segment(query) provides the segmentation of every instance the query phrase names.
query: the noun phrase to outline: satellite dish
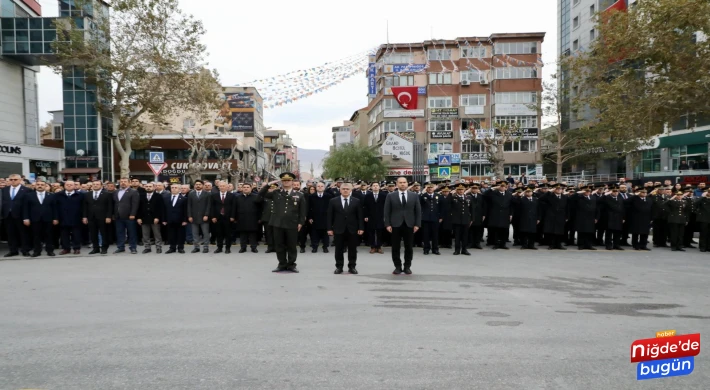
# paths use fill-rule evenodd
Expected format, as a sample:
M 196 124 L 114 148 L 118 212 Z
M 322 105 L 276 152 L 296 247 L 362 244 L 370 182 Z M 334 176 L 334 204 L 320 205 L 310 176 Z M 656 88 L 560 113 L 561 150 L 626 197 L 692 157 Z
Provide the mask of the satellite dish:
M 85 152 L 84 150 L 80 149 L 79 148 L 76 152 L 76 155 L 79 156 L 84 156 Z

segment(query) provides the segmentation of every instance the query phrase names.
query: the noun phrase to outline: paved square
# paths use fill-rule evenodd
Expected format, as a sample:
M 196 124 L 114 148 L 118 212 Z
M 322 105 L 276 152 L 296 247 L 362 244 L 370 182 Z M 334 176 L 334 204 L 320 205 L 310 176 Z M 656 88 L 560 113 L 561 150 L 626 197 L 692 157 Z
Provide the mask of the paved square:
M 300 274 L 274 274 L 275 254 L 238 254 L 77 256 L 0 261 L 0 389 L 519 389 L 708 389 L 710 374 L 707 347 L 703 347 L 690 376 L 636 382 L 636 367 L 628 359 L 632 340 L 654 337 L 657 330 L 674 329 L 681 333 L 701 332 L 705 341 L 710 333 L 710 255 L 693 251 L 680 254 L 663 249 L 650 252 L 475 250 L 472 257 L 451 255 L 451 250 L 442 250 L 443 256 L 424 256 L 416 249 L 412 276 L 394 276 L 388 247 L 384 255 L 368 254 L 366 247 L 360 247 L 359 275 L 334 275 L 333 253 L 299 254 Z

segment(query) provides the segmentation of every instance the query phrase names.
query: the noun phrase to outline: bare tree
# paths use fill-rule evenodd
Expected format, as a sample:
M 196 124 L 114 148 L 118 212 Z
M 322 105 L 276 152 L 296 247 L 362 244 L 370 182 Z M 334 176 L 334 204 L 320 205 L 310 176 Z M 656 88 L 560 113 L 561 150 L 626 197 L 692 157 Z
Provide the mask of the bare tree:
M 192 138 L 187 138 L 183 135 L 183 140 L 189 147 L 187 174 L 192 182 L 201 178 L 202 172 L 202 168 L 208 159 L 209 157 L 209 149 L 211 145 L 206 137 L 197 138 L 193 133 Z
M 484 153 L 486 153 L 488 160 L 493 165 L 493 172 L 496 178 L 501 179 L 504 177 L 504 165 L 505 161 L 504 154 L 504 148 L 505 144 L 519 140 L 521 137 L 521 132 L 517 125 L 502 125 L 497 123 L 490 129 L 476 129 L 472 127 L 469 129 L 472 137 L 472 141 L 484 146 Z
M 223 149 L 219 145 L 215 144 L 212 145 L 212 150 L 216 155 L 219 162 L 219 171 L 224 181 L 228 176 L 233 184 L 238 181 L 241 163 L 239 165 L 240 157 L 239 144 L 235 143 L 227 149 Z M 223 153 L 222 150 L 228 150 L 228 153 Z

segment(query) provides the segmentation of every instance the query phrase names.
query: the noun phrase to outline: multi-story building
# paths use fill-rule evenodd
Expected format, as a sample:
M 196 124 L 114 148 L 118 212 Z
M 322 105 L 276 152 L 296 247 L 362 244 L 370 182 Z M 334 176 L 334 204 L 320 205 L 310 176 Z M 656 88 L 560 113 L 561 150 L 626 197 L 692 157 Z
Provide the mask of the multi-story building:
M 483 37 L 463 37 L 450 40 L 436 40 L 412 43 L 382 45 L 374 56 L 370 57 L 367 145 L 381 145 L 390 133 L 395 133 L 417 145 L 424 145 L 429 179 L 436 181 L 461 178 L 480 179 L 492 176 L 492 168 L 483 145 L 474 140 L 462 139 L 461 134 L 475 134 L 477 130 L 495 127 L 497 124 L 514 125 L 523 130 L 523 136 L 505 145 L 505 174 L 518 175 L 523 172 L 533 175 L 539 162 L 538 131 L 541 118 L 538 110 L 531 106 L 537 105 L 542 87 L 541 78 L 542 70 L 541 47 L 545 33 L 501 33 Z M 417 110 L 403 110 L 392 95 L 391 86 L 418 86 Z M 395 157 L 382 156 L 394 172 L 414 172 L 417 168 Z M 451 176 L 438 175 L 441 171 Z
M 58 176 L 58 172 L 64 168 L 64 149 L 43 146 L 41 142 L 39 119 L 37 75 L 39 68 L 38 63 L 32 54 L 40 50 L 34 41 L 44 32 L 43 27 L 47 19 L 41 18 L 42 12 L 41 4 L 34 0 L 0 0 L 0 178 L 13 173 L 24 174 L 30 179 L 41 176 L 50 179 Z M 53 38 L 50 32 L 48 38 Z
M 298 175 L 298 171 L 297 148 L 288 134 L 286 130 L 274 130 L 268 129 L 264 131 L 264 149 L 266 157 L 266 164 L 264 178 L 266 180 L 278 178 L 280 173 L 288 171 Z

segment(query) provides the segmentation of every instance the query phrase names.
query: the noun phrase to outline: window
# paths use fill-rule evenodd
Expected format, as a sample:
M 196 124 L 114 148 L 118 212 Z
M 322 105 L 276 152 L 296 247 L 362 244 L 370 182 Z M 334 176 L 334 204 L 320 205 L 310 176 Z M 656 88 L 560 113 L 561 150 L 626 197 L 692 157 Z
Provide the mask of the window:
M 580 24 L 579 19 L 579 17 L 578 16 L 573 18 L 573 29 L 578 28 Z
M 383 123 L 385 132 L 398 132 L 413 131 L 413 121 L 387 121 Z
M 595 31 L 593 28 L 589 33 L 589 37 L 590 41 L 593 41 L 595 38 Z
M 385 110 L 396 110 L 401 109 L 401 107 L 398 102 L 394 99 L 383 99 L 382 101 L 382 105 Z
M 533 152 L 537 151 L 537 140 L 520 140 L 518 141 L 508 142 L 504 144 L 504 152 Z
M 494 47 L 495 54 L 533 54 L 537 53 L 537 42 L 506 42 L 504 43 L 496 43 Z
M 574 86 L 572 89 L 573 93 L 573 96 L 578 96 L 579 91 L 579 87 L 578 86 Z
M 414 75 L 409 76 L 392 76 L 384 78 L 384 86 L 388 88 L 394 86 L 414 86 Z
M 477 94 L 475 95 L 472 94 L 468 95 L 460 95 L 460 106 L 486 106 L 486 95 L 482 94 Z
M 429 84 L 451 84 L 452 82 L 452 74 L 450 73 L 430 73 L 429 76 Z
M 592 4 L 589 9 L 590 13 L 590 18 L 593 18 L 595 15 L 595 6 L 596 5 Z
M 452 102 L 452 98 L 450 97 L 430 97 L 428 100 L 428 108 L 451 108 L 453 107 Z
M 657 172 L 661 171 L 661 149 L 655 149 L 653 150 L 649 150 L 643 151 L 642 155 L 642 159 L 641 163 L 639 167 L 642 172 Z M 637 170 L 638 173 L 638 167 Z
M 195 120 L 193 119 L 188 118 L 183 121 L 183 129 L 190 129 L 195 127 Z
M 579 40 L 574 40 L 573 43 L 573 50 L 579 50 Z
M 451 49 L 431 49 L 427 51 L 428 59 L 431 60 L 450 60 L 451 58 Z
M 462 82 L 463 81 L 476 82 L 480 82 L 481 76 L 479 71 L 477 70 L 470 70 L 468 71 L 463 71 L 460 73 Z
M 537 128 L 537 116 L 500 116 L 494 118 L 494 122 L 502 126 L 522 128 Z
M 501 68 L 495 68 L 495 79 L 516 79 L 533 78 L 537 78 L 537 69 L 533 67 L 505 67 Z
M 466 142 L 462 142 L 462 153 L 467 153 L 484 152 L 485 148 L 483 144 L 472 141 L 464 141 Z
M 469 47 L 461 48 L 461 58 L 482 58 L 486 57 L 486 53 L 485 46 L 478 46 L 474 47 Z
M 54 125 L 53 128 L 53 133 L 52 133 L 54 141 L 55 140 L 62 140 L 63 138 L 63 130 L 62 125 Z
M 453 126 L 452 121 L 429 121 L 429 131 L 451 131 L 453 130 Z
M 481 127 L 481 120 L 479 119 L 465 119 L 461 121 L 461 129 L 463 130 L 476 129 L 480 129 Z
M 577 5 L 579 4 L 581 0 L 573 0 L 573 5 Z
M 385 64 L 408 64 L 413 62 L 414 58 L 413 53 L 391 53 L 384 56 L 382 60 Z
M 503 103 L 505 104 L 510 103 L 536 103 L 537 99 L 537 95 L 536 92 L 502 92 L 498 93 L 495 93 L 495 103 Z
M 442 154 L 451 153 L 453 149 L 452 148 L 452 143 L 432 143 L 430 144 L 429 145 L 429 153 L 432 154 Z

